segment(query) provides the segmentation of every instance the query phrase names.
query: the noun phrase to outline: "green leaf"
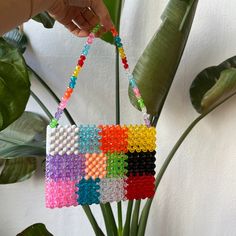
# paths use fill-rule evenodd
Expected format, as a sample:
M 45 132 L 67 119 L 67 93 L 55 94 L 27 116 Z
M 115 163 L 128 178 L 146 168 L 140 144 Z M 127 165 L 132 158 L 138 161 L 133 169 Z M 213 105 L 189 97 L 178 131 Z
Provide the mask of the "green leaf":
M 198 1 L 199 0 L 180 1 L 182 0 L 170 0 L 161 18 L 163 22 L 160 27 L 147 46 L 137 63 L 133 72 L 134 76 L 145 102 L 149 114 L 158 117 L 161 111 L 172 83 L 183 53 L 193 21 Z M 135 97 L 130 87 L 129 90 L 129 94 L 131 102 L 138 110 L 139 107 Z
M 7 43 L 4 39 L 0 38 L 0 130 L 4 129 L 22 115 L 22 114 L 25 109 L 30 93 L 30 83 L 28 73 L 24 59 L 21 54 L 18 50 Z
M 31 156 L 45 155 L 45 150 L 46 130 L 47 122 L 39 115 L 35 113 L 31 112 L 24 112 L 22 116 L 13 123 L 6 129 L 0 132 L 0 156 L 4 157 Z
M 107 7 L 110 14 L 112 20 L 117 30 L 119 30 L 120 20 L 121 12 L 122 0 L 104 0 L 104 2 Z M 112 34 L 110 32 L 106 32 L 101 38 L 103 40 L 111 44 L 114 44 L 114 40 Z
M 200 113 L 204 112 L 211 108 L 213 104 L 220 101 L 226 97 L 224 96 L 230 96 L 230 94 L 234 93 L 235 87 L 235 79 L 234 77 L 236 65 L 236 56 L 228 59 L 219 65 L 215 66 L 209 67 L 200 72 L 194 80 L 190 88 L 190 96 L 192 104 L 196 110 Z
M 0 184 L 8 184 L 20 182 L 24 181 L 28 179 L 35 173 L 37 166 L 36 158 L 32 157 L 21 157 L 19 158 L 9 159 L 5 160 L 5 162 L 2 170 L 0 176 Z
M 26 229 L 20 233 L 16 235 L 19 236 L 53 236 L 46 228 L 44 224 L 40 223 L 36 223 L 36 224 L 30 226 Z
M 34 20 L 40 23 L 42 23 L 45 28 L 53 28 L 55 21 L 47 12 L 44 12 L 40 13 L 32 18 Z
M 124 226 L 123 232 L 123 236 L 127 236 L 131 235 L 130 232 L 130 225 L 131 217 L 133 206 L 133 202 L 134 202 L 133 200 L 129 200 L 128 203 L 126 215 L 126 220 Z M 138 225 L 139 224 L 135 225 L 138 226 Z
M 18 49 L 21 53 L 24 53 L 26 49 L 28 42 L 28 40 L 25 34 L 18 29 L 20 28 L 16 28 L 3 35 L 3 38 L 10 44 L 14 47 Z

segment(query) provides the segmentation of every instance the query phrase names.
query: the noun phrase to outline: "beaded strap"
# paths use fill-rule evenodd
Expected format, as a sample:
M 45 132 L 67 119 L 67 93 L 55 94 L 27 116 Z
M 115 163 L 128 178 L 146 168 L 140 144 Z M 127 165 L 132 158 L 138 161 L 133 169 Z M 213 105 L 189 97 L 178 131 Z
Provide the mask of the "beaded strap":
M 97 25 L 91 32 L 89 35 L 85 45 L 83 49 L 77 65 L 70 79 L 69 87 L 66 90 L 64 94 L 58 107 L 54 117 L 51 121 L 50 123 L 50 127 L 53 128 L 57 127 L 58 123 L 59 120 L 64 111 L 71 96 L 75 87 L 79 72 L 80 72 L 83 66 L 87 56 L 92 43 L 93 43 L 95 36 L 95 35 L 98 31 L 101 25 Z M 126 55 L 124 50 L 123 45 L 121 42 L 121 38 L 119 37 L 118 33 L 115 28 L 113 28 L 110 30 L 115 40 L 115 43 L 119 51 L 119 54 L 128 78 L 130 85 L 131 86 L 143 114 L 144 121 L 146 125 L 146 126 L 150 127 L 150 123 L 149 116 L 147 113 L 147 110 L 142 97 L 132 74 L 129 69 L 129 67 Z

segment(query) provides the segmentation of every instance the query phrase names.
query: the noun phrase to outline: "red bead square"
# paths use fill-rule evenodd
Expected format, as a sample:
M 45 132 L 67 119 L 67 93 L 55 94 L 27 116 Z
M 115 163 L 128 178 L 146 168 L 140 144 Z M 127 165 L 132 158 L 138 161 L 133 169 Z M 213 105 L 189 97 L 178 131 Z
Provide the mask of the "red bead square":
M 126 199 L 128 200 L 132 200 L 136 199 L 136 200 L 148 198 L 152 198 L 154 196 L 155 190 L 155 186 L 154 181 L 155 183 L 155 177 L 151 175 L 145 175 L 143 176 L 129 176 L 126 180 Z

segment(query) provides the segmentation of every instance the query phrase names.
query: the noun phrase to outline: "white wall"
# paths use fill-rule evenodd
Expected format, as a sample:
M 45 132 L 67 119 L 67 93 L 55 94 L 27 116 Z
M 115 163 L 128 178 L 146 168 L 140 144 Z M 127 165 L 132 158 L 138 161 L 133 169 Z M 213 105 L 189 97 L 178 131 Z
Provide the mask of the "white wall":
M 215 111 L 200 123 L 193 131 L 179 150 L 164 177 L 157 192 L 151 212 L 147 229 L 147 236 L 236 236 L 236 150 L 235 146 L 236 134 L 236 128 L 235 119 L 236 115 L 235 98 L 232 99 Z M 200 2 L 189 40 L 180 66 L 158 125 L 159 150 L 157 164 L 159 168 L 173 145 L 187 126 L 197 115 L 191 105 L 188 90 L 192 80 L 201 70 L 210 65 L 215 65 L 236 54 L 236 17 L 235 12 L 236 4 L 235 0 L 222 1 L 218 0 L 206 0 Z M 1 211 L 0 230 L 0 236 L 12 236 L 34 222 L 43 222 L 55 236 L 94 235 L 80 207 L 57 210 L 46 210 L 44 204 L 43 175 L 39 172 L 31 180 L 18 184 L 6 186 L 1 186 L 1 196 L 0 207 Z M 78 87 L 69 106 L 71 113 L 77 121 L 83 123 L 114 123 L 114 57 L 114 49 L 109 45 L 97 40 L 91 51 L 89 58 L 78 82 Z M 30 40 L 31 45 L 26 54 L 27 61 L 47 82 L 60 97 L 63 93 L 69 76 L 83 45 L 84 40 L 78 39 L 69 34 L 63 27 L 57 24 L 53 30 L 46 30 L 34 22 L 30 22 L 25 25 L 25 30 Z M 121 25 L 121 33 L 132 69 L 138 58 L 160 23 L 159 17 L 168 0 L 126 0 Z M 135 111 L 129 103 L 127 95 L 127 80 L 122 80 L 121 86 L 122 108 L 122 123 L 137 122 L 141 121 L 139 113 Z M 37 83 L 33 82 L 33 87 L 54 112 L 55 105 Z M 100 215 L 100 210 L 98 206 L 92 207 L 100 225 L 103 221 Z M 41 111 L 32 100 L 27 109 Z

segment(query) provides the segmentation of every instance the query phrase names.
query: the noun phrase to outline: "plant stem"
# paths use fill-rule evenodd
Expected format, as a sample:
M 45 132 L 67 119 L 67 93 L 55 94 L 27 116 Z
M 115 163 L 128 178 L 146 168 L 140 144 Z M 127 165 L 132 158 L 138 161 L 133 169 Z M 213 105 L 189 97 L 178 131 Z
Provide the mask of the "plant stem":
M 83 209 L 92 226 L 93 229 L 96 236 L 105 236 L 101 229 L 98 225 L 96 219 L 95 219 L 91 210 L 89 206 L 87 205 L 86 205 L 82 207 L 84 208 Z
M 106 203 L 105 205 L 104 203 L 104 206 L 106 210 L 106 212 L 108 216 L 109 220 L 112 230 L 114 236 L 117 236 L 118 234 L 118 232 L 115 219 L 114 216 L 110 203 Z
M 121 236 L 122 236 L 123 230 L 122 214 L 122 205 L 121 201 L 117 203 L 118 217 L 118 235 Z
M 130 236 L 136 236 L 138 231 L 138 228 L 139 214 L 141 204 L 141 200 L 136 200 L 134 209 L 133 214 L 132 220 L 131 223 L 131 229 Z
M 59 105 L 60 101 L 60 100 L 54 92 L 45 82 L 29 65 L 27 65 L 28 70 L 33 74 L 34 74 L 35 77 L 42 85 L 50 94 L 55 100 Z M 66 110 L 65 108 L 64 113 L 71 125 L 75 124 L 75 122 L 72 117 L 69 113 L 67 109 Z
M 156 191 L 157 190 L 162 178 L 170 163 L 178 149 L 181 145 L 187 136 L 191 131 L 198 123 L 200 121 L 206 116 L 230 98 L 236 94 L 232 94 L 232 95 L 226 98 L 218 104 L 213 107 L 206 112 L 202 114 L 193 121 L 184 132 L 174 146 L 164 162 L 156 178 L 155 187 Z M 142 211 L 142 212 L 139 223 L 139 227 L 137 236 L 144 236 L 145 234 L 146 227 L 150 209 L 153 199 L 152 197 L 152 199 L 148 199 Z
M 129 236 L 130 234 L 130 225 L 131 217 L 133 206 L 133 200 L 129 200 L 127 208 L 126 217 L 126 219 L 123 231 L 123 236 Z
M 116 124 L 120 124 L 120 80 L 119 63 L 119 52 L 117 46 L 116 48 L 116 69 Z M 122 236 L 123 230 L 122 213 L 122 203 L 121 201 L 117 203 L 118 221 L 118 235 L 121 236 Z M 118 18 L 117 23 L 118 23 L 117 27 L 118 33 L 120 30 L 120 21 L 122 4 L 122 0 L 120 0 L 119 5 L 118 14 Z
M 114 235 L 112 231 L 110 220 L 110 218 L 108 214 L 107 215 L 106 206 L 105 208 L 104 204 L 100 204 L 101 209 L 103 216 L 106 228 L 107 234 L 108 235 L 112 235 L 110 236 Z
M 156 127 L 157 125 L 157 124 L 159 117 L 155 116 L 154 115 L 152 122 L 151 121 L 151 126 Z
M 53 116 L 49 111 L 47 108 L 37 96 L 31 89 L 31 95 L 39 105 L 51 121 L 52 117 L 53 119 Z

